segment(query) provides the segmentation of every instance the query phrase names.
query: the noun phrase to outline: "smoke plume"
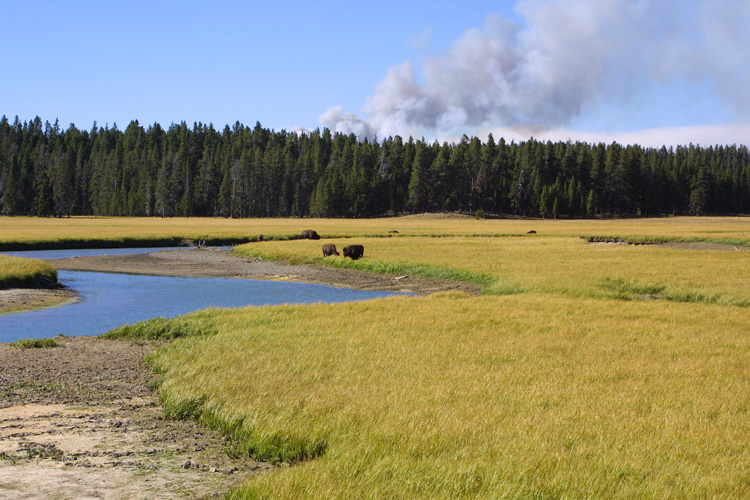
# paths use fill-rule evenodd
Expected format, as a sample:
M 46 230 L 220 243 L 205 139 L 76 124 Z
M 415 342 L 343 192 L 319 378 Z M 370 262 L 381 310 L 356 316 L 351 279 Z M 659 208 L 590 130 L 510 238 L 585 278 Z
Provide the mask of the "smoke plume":
M 606 101 L 627 102 L 643 85 L 660 85 L 678 78 L 709 82 L 720 96 L 742 113 L 750 115 L 750 29 L 750 0 L 519 0 L 515 11 L 525 21 L 521 23 L 495 15 L 488 16 L 483 29 L 469 29 L 441 56 L 426 59 L 420 79 L 410 61 L 391 67 L 367 100 L 362 115 L 344 111 L 340 106 L 327 109 L 320 117 L 320 122 L 334 131 L 356 134 L 360 137 L 419 136 L 427 131 L 437 133 L 453 130 L 504 127 L 542 130 L 567 124 L 576 116 Z

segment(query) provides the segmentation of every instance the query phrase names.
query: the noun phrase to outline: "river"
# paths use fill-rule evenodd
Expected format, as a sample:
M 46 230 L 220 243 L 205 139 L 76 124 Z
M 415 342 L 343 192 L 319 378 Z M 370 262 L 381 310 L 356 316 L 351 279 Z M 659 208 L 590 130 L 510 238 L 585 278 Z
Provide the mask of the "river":
M 312 284 L 248 279 L 171 277 L 59 270 L 58 275 L 59 282 L 80 294 L 80 299 L 72 304 L 34 311 L 0 314 L 0 342 L 13 342 L 20 339 L 52 337 L 59 334 L 72 336 L 101 334 L 123 324 L 132 323 L 159 316 L 169 318 L 207 307 L 231 307 L 323 302 L 328 303 L 363 300 L 394 295 L 390 292 L 365 291 Z M 56 250 L 36 254 L 35 258 L 53 259 L 92 254 L 69 251 Z M 30 252 L 8 252 L 9 255 L 31 257 Z M 112 254 L 112 250 L 96 250 L 99 255 Z M 133 251 L 143 253 L 142 249 L 120 249 Z M 158 249 L 145 249 L 152 252 Z

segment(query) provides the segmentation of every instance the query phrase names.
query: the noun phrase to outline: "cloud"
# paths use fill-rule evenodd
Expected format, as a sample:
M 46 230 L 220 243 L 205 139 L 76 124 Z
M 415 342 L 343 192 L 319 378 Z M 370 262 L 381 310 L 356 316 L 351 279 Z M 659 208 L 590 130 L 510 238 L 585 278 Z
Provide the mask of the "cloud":
M 353 113 L 343 113 L 343 106 L 331 106 L 318 118 L 321 123 L 333 131 L 348 134 L 353 133 L 359 137 L 369 137 L 373 136 L 374 132 L 368 121 Z
M 389 68 L 366 102 L 362 116 L 344 112 L 341 107 L 329 108 L 320 118 L 320 122 L 334 130 L 363 136 L 420 135 L 427 131 L 438 135 L 456 129 L 480 130 L 495 127 L 508 127 L 514 130 L 562 128 L 577 117 L 608 101 L 628 102 L 643 85 L 679 79 L 710 79 L 721 97 L 741 115 L 750 116 L 750 95 L 746 90 L 750 85 L 750 30 L 745 29 L 750 19 L 750 0 L 595 0 L 518 0 L 515 9 L 524 22 L 520 23 L 495 15 L 488 16 L 483 29 L 468 29 L 442 56 L 426 58 L 420 79 L 416 75 L 414 66 L 408 62 Z

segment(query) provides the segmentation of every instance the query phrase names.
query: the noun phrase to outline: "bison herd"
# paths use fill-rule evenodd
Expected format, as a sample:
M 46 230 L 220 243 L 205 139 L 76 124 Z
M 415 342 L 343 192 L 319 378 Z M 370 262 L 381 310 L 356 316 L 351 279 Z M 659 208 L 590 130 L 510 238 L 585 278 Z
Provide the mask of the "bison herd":
M 354 244 L 356 245 L 349 245 L 343 248 L 343 256 L 356 260 L 363 257 L 364 253 L 364 245 Z M 334 256 L 340 255 L 335 245 L 331 243 L 327 243 L 322 246 L 323 257 Z M 321 238 L 315 230 L 303 230 L 301 236 L 302 239 L 308 239 L 317 240 Z

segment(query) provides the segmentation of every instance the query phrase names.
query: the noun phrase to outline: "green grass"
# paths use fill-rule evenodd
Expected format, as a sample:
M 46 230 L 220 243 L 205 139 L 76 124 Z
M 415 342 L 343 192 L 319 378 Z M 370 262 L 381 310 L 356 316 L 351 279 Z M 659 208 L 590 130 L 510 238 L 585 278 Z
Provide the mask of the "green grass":
M 750 301 L 733 299 L 717 294 L 708 294 L 693 290 L 677 289 L 664 284 L 643 283 L 635 280 L 624 278 L 605 278 L 602 282 L 602 288 L 614 292 L 612 296 L 619 299 L 630 300 L 657 300 L 661 299 L 679 302 L 686 302 L 731 305 L 743 307 L 750 307 Z
M 16 342 L 9 344 L 15 347 L 22 348 L 46 348 L 59 347 L 59 345 L 54 339 L 48 338 L 42 339 L 21 339 Z
M 209 325 L 202 325 L 199 327 L 192 322 L 184 321 L 180 319 L 169 320 L 165 318 L 158 317 L 134 324 L 127 324 L 100 335 L 100 338 L 109 339 L 120 339 L 125 338 L 139 340 L 170 340 L 186 336 L 207 335 L 215 333 L 217 327 Z

